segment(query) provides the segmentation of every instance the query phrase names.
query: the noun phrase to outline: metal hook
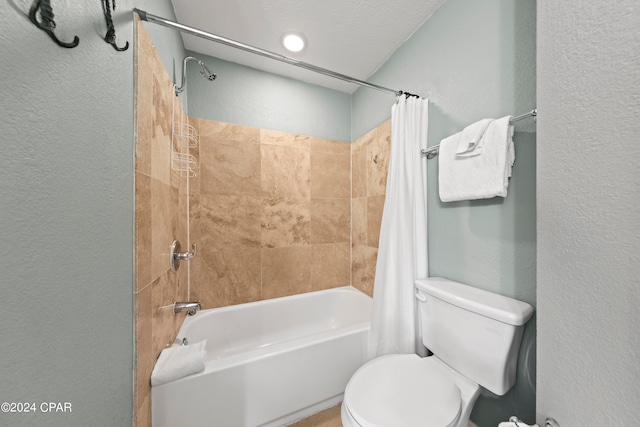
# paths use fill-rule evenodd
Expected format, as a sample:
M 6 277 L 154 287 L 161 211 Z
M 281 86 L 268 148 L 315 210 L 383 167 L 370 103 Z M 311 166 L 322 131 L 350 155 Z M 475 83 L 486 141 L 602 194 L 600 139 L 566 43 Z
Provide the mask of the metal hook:
M 50 0 L 35 0 L 32 5 L 29 12 L 29 18 L 34 25 L 48 34 L 53 41 L 60 46 L 66 48 L 73 48 L 79 45 L 79 36 L 74 36 L 73 42 L 68 43 L 59 40 L 54 32 L 56 25 L 54 19 L 54 15 L 50 4 Z M 37 14 L 40 9 L 40 12 L 42 23 L 38 22 L 37 18 Z
M 124 47 L 118 47 L 116 43 L 116 38 L 115 29 L 112 18 L 111 13 L 111 5 L 109 0 L 102 0 L 103 11 L 105 16 L 105 20 L 107 25 L 107 32 L 104 38 L 104 40 L 108 43 L 117 51 L 126 51 L 129 47 L 129 42 L 127 41 Z M 115 0 L 113 0 L 113 10 L 115 10 Z

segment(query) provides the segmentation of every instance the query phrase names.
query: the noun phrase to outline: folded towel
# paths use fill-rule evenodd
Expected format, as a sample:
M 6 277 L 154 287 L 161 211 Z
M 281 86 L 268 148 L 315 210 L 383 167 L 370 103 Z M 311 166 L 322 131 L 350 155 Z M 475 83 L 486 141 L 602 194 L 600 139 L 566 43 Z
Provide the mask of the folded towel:
M 439 149 L 439 189 L 440 199 L 444 202 L 490 198 L 498 196 L 506 197 L 508 184 L 515 155 L 512 138 L 513 134 L 513 127 L 510 123 L 511 116 L 507 116 L 490 123 L 485 132 L 480 143 L 482 147 L 482 155 L 478 156 L 462 157 L 456 155 L 456 151 L 462 132 L 456 134 L 442 140 Z
M 466 127 L 462 132 L 457 145 L 456 155 L 464 157 L 480 155 L 482 151 L 481 145 L 482 137 L 490 123 L 494 121 L 493 119 L 483 119 Z
M 206 350 L 206 340 L 187 345 L 177 345 L 163 349 L 156 363 L 151 375 L 151 385 L 156 386 L 188 376 L 203 371 L 205 366 Z

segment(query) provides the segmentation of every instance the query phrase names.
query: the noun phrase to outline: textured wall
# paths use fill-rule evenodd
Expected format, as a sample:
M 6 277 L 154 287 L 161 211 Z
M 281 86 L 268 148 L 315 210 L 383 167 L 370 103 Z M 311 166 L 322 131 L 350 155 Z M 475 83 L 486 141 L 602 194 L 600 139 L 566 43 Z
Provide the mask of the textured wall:
M 551 415 L 563 426 L 617 426 L 637 424 L 640 416 L 640 365 L 638 361 L 640 320 L 640 214 L 640 175 L 638 171 L 640 119 L 640 4 L 635 0 L 626 0 L 613 3 L 555 2 L 538 2 L 538 105 L 540 109 L 538 153 L 538 319 L 538 424 Z
M 369 80 L 386 86 L 405 90 L 429 97 L 429 145 L 438 144 L 441 139 L 484 117 L 501 117 L 508 114 L 519 114 L 535 108 L 535 1 L 492 0 L 480 2 L 469 0 L 449 0 L 402 46 L 389 59 Z M 445 277 L 529 302 L 535 306 L 536 299 L 535 138 L 533 119 L 516 124 L 515 147 L 517 157 L 510 182 L 508 197 L 465 202 L 441 203 L 438 197 L 437 158 L 428 162 L 429 263 L 431 275 Z M 516 413 L 526 422 L 533 423 L 535 416 L 535 319 L 527 325 L 522 347 L 516 386 L 504 398 L 488 395 L 479 398 L 471 418 L 482 427 L 492 427 Z M 352 137 L 357 140 L 390 117 L 392 96 L 360 88 L 353 96 L 352 119 Z M 354 230 L 357 222 L 354 209 Z M 356 166 L 354 162 L 354 187 Z
M 76 34 L 81 38 L 79 47 L 69 50 L 56 46 L 45 33 L 35 28 L 25 15 L 31 2 L 0 2 L 0 56 L 0 94 L 0 132 L 3 137 L 3 153 L 0 157 L 0 233 L 2 237 L 0 295 L 3 305 L 0 315 L 3 343 L 0 348 L 0 402 L 71 402 L 71 413 L 0 414 L 0 424 L 15 426 L 75 426 L 90 425 L 131 426 L 132 406 L 133 166 L 133 49 L 120 53 L 101 40 L 106 30 L 100 2 L 53 2 L 59 37 L 68 41 Z M 118 44 L 132 43 L 131 2 L 123 0 L 116 15 Z
M 52 2 L 60 38 L 68 41 L 77 33 L 81 45 L 71 50 L 60 48 L 31 24 L 26 16 L 31 1 L 0 2 L 1 87 L 0 126 L 5 150 L 0 159 L 0 174 L 4 183 L 0 188 L 0 233 L 4 238 L 0 295 L 6 305 L 0 313 L 5 344 L 0 347 L 0 402 L 71 402 L 73 411 L 62 414 L 0 414 L 0 425 L 59 426 L 101 425 L 130 426 L 132 421 L 133 309 L 134 115 L 132 1 L 121 0 L 114 16 L 119 47 L 128 41 L 130 49 L 119 53 L 101 39 L 106 31 L 100 2 Z M 156 27 L 151 35 L 162 40 L 160 55 L 169 66 L 173 57 L 183 57 L 180 37 L 170 30 Z M 168 16 L 174 14 L 169 0 L 139 0 L 135 5 Z
M 204 61 L 209 69 L 219 76 L 213 83 L 200 76 L 199 67 L 192 64 L 188 67 L 189 114 L 194 117 L 242 125 L 346 142 L 350 142 L 350 119 L 351 95 L 261 71 L 197 53 L 189 52 L 194 56 Z

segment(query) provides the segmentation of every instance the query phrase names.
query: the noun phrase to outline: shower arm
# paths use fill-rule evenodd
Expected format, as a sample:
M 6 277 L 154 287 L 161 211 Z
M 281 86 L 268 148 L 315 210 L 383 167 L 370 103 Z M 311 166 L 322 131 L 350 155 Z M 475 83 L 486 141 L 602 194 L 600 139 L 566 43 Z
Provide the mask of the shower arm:
M 200 60 L 192 56 L 188 56 L 183 59 L 182 74 L 181 85 L 178 87 L 175 83 L 174 85 L 176 96 L 183 91 L 184 91 L 186 82 L 186 78 L 187 62 L 191 60 L 198 62 L 201 67 L 201 72 L 208 80 L 213 81 L 217 77 L 215 73 L 211 73 L 204 63 Z

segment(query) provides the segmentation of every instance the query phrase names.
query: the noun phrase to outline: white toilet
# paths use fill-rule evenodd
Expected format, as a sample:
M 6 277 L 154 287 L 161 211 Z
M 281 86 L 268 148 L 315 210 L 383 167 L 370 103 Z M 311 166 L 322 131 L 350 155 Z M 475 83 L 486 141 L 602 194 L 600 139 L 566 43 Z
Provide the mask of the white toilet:
M 526 303 L 442 278 L 428 278 L 415 281 L 421 341 L 434 355 L 424 358 L 411 354 L 386 355 L 373 359 L 357 370 L 346 387 L 341 412 L 343 427 L 467 427 L 470 414 L 482 387 L 498 395 L 504 395 L 515 383 L 517 361 L 524 325 L 532 316 L 533 308 Z

